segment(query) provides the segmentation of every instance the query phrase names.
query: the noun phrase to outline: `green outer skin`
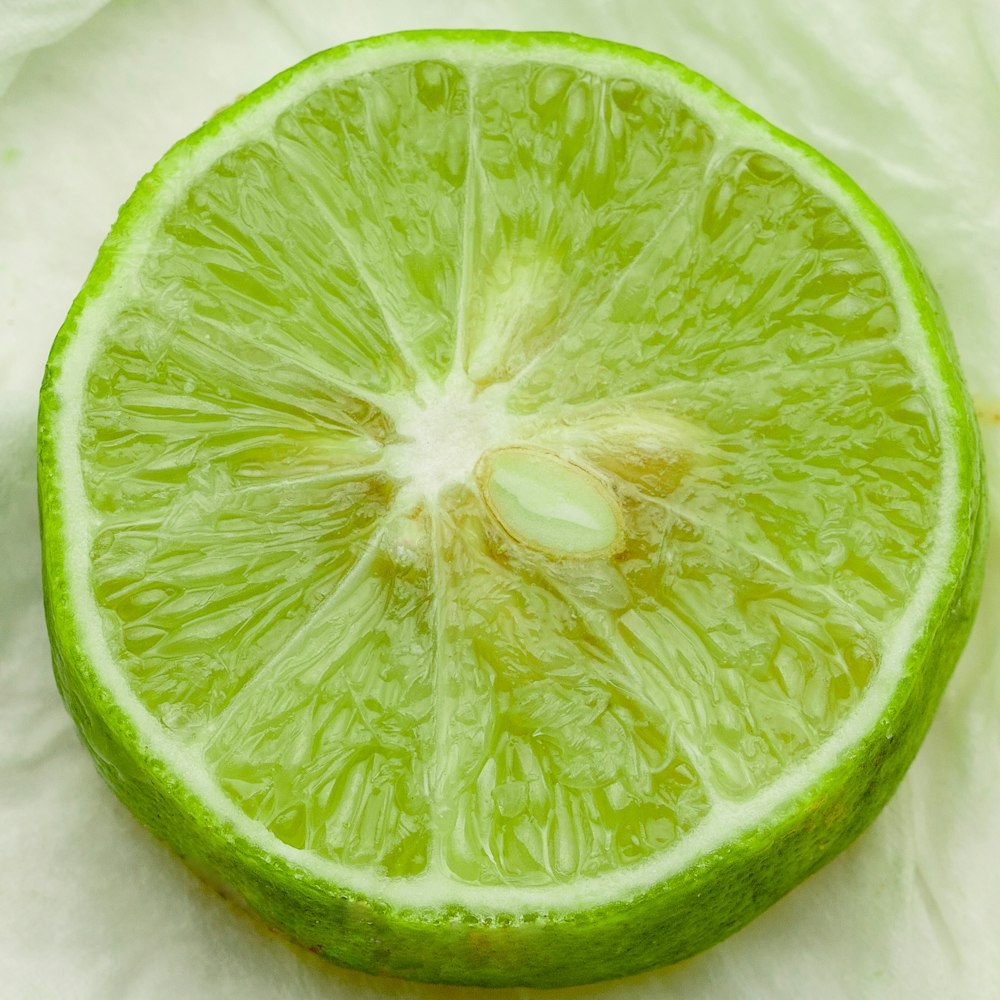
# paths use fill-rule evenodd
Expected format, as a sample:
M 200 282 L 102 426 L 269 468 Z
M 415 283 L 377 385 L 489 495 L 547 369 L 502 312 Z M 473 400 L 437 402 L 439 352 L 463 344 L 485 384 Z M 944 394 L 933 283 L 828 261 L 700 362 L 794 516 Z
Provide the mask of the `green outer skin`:
M 330 884 L 255 845 L 213 814 L 147 746 L 84 657 L 70 592 L 66 553 L 73 526 L 66 523 L 53 439 L 63 352 L 74 335 L 84 303 L 99 296 L 115 265 L 118 246 L 144 211 L 149 195 L 190 147 L 214 135 L 221 124 L 280 88 L 301 66 L 290 69 L 216 117 L 171 150 L 141 182 L 123 209 L 53 346 L 41 391 L 38 445 L 45 605 L 57 685 L 103 777 L 133 813 L 205 878 L 238 898 L 273 928 L 336 963 L 372 972 L 428 981 L 499 986 L 563 986 L 622 976 L 679 961 L 712 945 L 745 924 L 841 851 L 873 820 L 893 792 L 920 745 L 972 624 L 983 577 L 987 530 L 983 456 L 974 411 L 958 371 L 954 343 L 934 291 L 911 250 L 894 227 L 849 178 L 817 152 L 773 127 L 708 81 L 667 58 L 630 47 L 559 33 L 520 34 L 497 31 L 426 31 L 379 37 L 321 52 L 305 62 L 336 61 L 358 49 L 407 43 L 460 41 L 536 53 L 538 44 L 628 57 L 682 81 L 767 133 L 772 141 L 806 156 L 818 171 L 832 177 L 896 253 L 947 390 L 956 437 L 959 495 L 953 548 L 946 575 L 920 635 L 908 653 L 904 674 L 877 725 L 813 785 L 768 818 L 770 822 L 742 835 L 677 874 L 635 896 L 575 912 L 483 917 L 459 908 L 398 910 Z

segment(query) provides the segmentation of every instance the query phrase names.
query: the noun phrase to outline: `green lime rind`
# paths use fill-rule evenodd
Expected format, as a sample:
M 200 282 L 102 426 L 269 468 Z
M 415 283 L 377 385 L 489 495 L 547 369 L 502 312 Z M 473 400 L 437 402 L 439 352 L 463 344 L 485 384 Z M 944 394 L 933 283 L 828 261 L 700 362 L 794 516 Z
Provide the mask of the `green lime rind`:
M 661 56 L 604 42 L 567 35 L 429 31 L 379 37 L 321 53 L 278 76 L 175 146 L 140 183 L 122 210 L 52 349 L 41 393 L 39 420 L 39 479 L 45 603 L 58 687 L 102 775 L 138 818 L 202 874 L 243 902 L 269 925 L 334 962 L 369 971 L 431 981 L 488 985 L 564 986 L 615 977 L 678 961 L 708 947 L 739 928 L 839 852 L 869 824 L 893 792 L 920 744 L 971 626 L 983 575 L 987 531 L 983 457 L 972 407 L 957 371 L 956 349 L 934 292 L 915 257 L 893 226 L 849 178 L 813 149 L 779 131 L 700 76 Z M 528 53 L 571 51 L 628 59 L 659 71 L 756 130 L 772 146 L 792 153 L 829 181 L 881 237 L 880 254 L 894 260 L 928 344 L 945 398 L 943 422 L 955 463 L 949 557 L 921 631 L 907 651 L 898 683 L 878 722 L 818 780 L 770 814 L 766 823 L 739 835 L 684 870 L 628 898 L 571 911 L 483 915 L 459 906 L 393 908 L 323 879 L 269 851 L 210 811 L 179 773 L 162 758 L 103 683 L 85 654 L 84 630 L 74 606 L 70 553 L 77 542 L 71 502 L 60 479 L 55 432 L 63 401 L 60 390 L 65 358 L 87 303 L 101 297 L 117 267 L 119 252 L 141 225 L 154 194 L 201 144 L 288 85 L 306 66 L 331 65 L 358 51 L 408 46 L 416 56 L 422 46 L 458 44 Z

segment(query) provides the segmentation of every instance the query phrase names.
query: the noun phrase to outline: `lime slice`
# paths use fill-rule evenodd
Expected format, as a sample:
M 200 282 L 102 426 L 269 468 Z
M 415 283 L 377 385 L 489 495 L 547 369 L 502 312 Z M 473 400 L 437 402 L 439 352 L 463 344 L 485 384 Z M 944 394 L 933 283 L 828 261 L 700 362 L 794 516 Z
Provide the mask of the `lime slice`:
M 40 403 L 40 478 L 47 608 L 59 687 L 99 768 L 129 808 L 203 874 L 291 938 L 342 964 L 414 978 L 463 983 L 556 985 L 616 976 L 681 959 L 730 934 L 845 846 L 879 811 L 914 754 L 968 630 L 982 575 L 984 512 L 980 445 L 945 320 L 911 250 L 855 185 L 814 151 L 783 135 L 692 72 L 650 53 L 570 36 L 431 31 L 369 40 L 316 55 L 224 112 L 164 156 L 125 207 L 53 348 Z

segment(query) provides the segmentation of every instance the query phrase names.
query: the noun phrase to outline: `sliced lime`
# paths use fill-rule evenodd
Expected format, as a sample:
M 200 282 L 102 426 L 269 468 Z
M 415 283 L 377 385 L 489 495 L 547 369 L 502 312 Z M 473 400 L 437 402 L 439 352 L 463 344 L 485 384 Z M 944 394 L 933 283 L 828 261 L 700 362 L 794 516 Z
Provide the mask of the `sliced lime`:
M 822 157 L 767 125 L 701 78 L 657 55 L 569 36 L 433 32 L 384 37 L 319 54 L 233 106 L 165 156 L 127 204 L 54 346 L 41 398 L 40 467 L 47 605 L 58 683 L 102 772 L 133 811 L 195 866 L 293 939 L 343 964 L 417 978 L 470 983 L 555 985 L 615 976 L 684 958 L 740 926 L 843 847 L 875 816 L 912 758 L 965 636 L 979 590 L 984 514 L 979 444 L 945 321 L 911 251 L 865 196 Z

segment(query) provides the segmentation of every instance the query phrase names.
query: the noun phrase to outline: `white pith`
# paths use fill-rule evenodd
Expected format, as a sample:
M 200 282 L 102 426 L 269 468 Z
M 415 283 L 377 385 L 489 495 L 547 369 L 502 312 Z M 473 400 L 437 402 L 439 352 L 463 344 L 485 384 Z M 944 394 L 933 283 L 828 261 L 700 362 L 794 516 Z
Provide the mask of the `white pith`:
M 506 410 L 504 386 L 498 386 L 477 395 L 474 384 L 456 369 L 443 386 L 421 385 L 412 397 L 399 399 L 392 413 L 394 423 L 406 436 L 402 442 L 388 446 L 385 462 L 386 471 L 406 483 L 398 503 L 402 507 L 412 506 L 424 499 L 432 502 L 442 490 L 453 484 L 471 482 L 476 465 L 484 452 L 501 445 L 513 443 L 520 438 L 515 422 Z
M 456 905 L 481 913 L 573 909 L 627 897 L 663 880 L 778 813 L 832 767 L 836 760 L 876 726 L 904 672 L 907 656 L 929 613 L 953 548 L 958 491 L 957 447 L 945 441 L 937 528 L 920 585 L 885 646 L 880 668 L 854 713 L 807 759 L 744 804 L 717 802 L 707 819 L 670 849 L 642 863 L 612 873 L 537 889 L 467 885 L 434 868 L 415 878 L 391 879 L 350 867 L 287 846 L 228 799 L 193 758 L 146 712 L 107 650 L 98 609 L 89 586 L 90 542 L 95 524 L 84 491 L 77 436 L 82 420 L 84 376 L 119 296 L 127 295 L 143 261 L 132 253 L 119 260 L 112 287 L 84 305 L 75 336 L 65 350 L 58 385 L 60 405 L 53 427 L 65 522 L 77 526 L 77 532 L 65 539 L 67 573 L 87 661 L 133 722 L 151 757 L 161 760 L 211 811 L 264 850 L 339 887 L 397 906 L 421 908 Z M 623 71 L 655 88 L 676 93 L 716 130 L 721 145 L 770 147 L 818 188 L 832 197 L 869 242 L 896 294 L 902 347 L 921 376 L 938 413 L 947 409 L 935 361 L 921 332 L 921 321 L 908 293 L 901 260 L 839 182 L 795 147 L 784 145 L 709 96 L 678 81 L 673 75 L 619 56 L 578 51 L 560 44 L 537 42 L 537 57 L 587 69 Z M 409 479 L 412 495 L 430 498 L 451 482 L 467 480 L 483 450 L 518 440 L 518 428 L 506 420 L 501 396 L 473 399 L 469 384 L 454 378 L 440 391 L 418 391 L 419 399 L 402 401 L 396 417 L 412 439 L 393 446 L 388 459 L 396 473 Z M 264 132 L 279 110 L 298 102 L 319 84 L 414 58 L 449 57 L 473 78 L 477 63 L 528 60 L 528 49 L 484 49 L 469 42 L 401 41 L 388 48 L 361 49 L 332 64 L 316 63 L 189 153 L 152 197 L 140 222 L 131 226 L 128 239 L 138 247 L 194 177 L 218 157 L 219 151 Z M 945 420 L 944 434 L 953 433 Z

